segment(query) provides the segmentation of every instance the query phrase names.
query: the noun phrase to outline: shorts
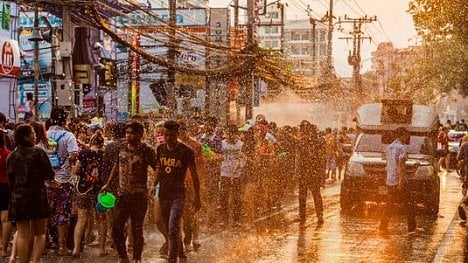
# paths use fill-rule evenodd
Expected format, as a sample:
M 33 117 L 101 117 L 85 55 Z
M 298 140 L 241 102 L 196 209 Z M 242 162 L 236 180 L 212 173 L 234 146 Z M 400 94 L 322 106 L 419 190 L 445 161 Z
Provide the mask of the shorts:
M 447 156 L 448 152 L 447 150 L 443 149 L 437 149 L 437 151 L 436 152 L 438 157 L 441 158 L 445 158 Z
M 5 184 L 0 184 L 0 211 L 8 210 L 9 206 L 10 194 L 9 185 Z
M 330 170 L 336 170 L 337 166 L 336 159 L 335 155 L 328 155 L 327 158 L 327 168 Z
M 94 208 L 97 202 L 97 194 L 91 193 L 87 193 L 83 195 L 79 194 L 76 194 L 75 197 L 75 203 L 78 208 L 83 209 L 90 209 Z
M 69 183 L 61 183 L 61 188 L 48 188 L 48 197 L 50 205 L 51 211 L 49 221 L 50 226 L 62 225 L 66 224 L 70 221 L 71 213 L 71 201 L 73 193 L 73 185 Z

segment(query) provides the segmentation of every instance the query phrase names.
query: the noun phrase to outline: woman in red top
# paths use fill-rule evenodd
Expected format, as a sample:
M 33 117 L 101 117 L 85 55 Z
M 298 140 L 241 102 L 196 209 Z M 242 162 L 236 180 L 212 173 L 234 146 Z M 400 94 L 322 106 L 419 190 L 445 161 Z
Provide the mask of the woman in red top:
M 6 171 L 6 161 L 10 151 L 6 149 L 5 142 L 5 130 L 0 130 L 0 206 L 1 230 L 1 249 L 0 256 L 7 256 L 7 252 L 8 244 L 10 238 L 11 232 L 11 224 L 8 218 L 8 207 L 9 203 L 10 195 L 7 172 Z
M 448 173 L 449 171 L 450 173 L 450 159 L 449 144 L 448 133 L 449 129 L 446 127 L 442 127 L 442 129 L 438 135 L 438 146 L 437 148 L 439 157 L 440 157 L 438 164 L 439 164 L 439 170 L 440 172 L 440 167 L 443 166 L 443 165 L 445 161 L 445 167 Z

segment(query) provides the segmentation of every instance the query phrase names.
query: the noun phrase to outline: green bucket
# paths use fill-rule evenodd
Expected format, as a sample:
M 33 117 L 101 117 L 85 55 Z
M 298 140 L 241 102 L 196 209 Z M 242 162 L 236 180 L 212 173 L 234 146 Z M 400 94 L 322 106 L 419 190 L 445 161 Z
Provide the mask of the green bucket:
M 106 192 L 102 193 L 99 193 L 98 196 L 98 202 L 105 208 L 110 209 L 114 207 L 115 205 L 116 198 L 115 197 L 112 193 Z

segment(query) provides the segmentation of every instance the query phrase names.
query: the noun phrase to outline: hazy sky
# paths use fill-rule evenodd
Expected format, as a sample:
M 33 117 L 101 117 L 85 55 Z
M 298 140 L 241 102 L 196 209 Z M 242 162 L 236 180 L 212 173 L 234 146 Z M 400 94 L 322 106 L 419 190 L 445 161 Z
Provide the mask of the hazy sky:
M 378 44 L 382 42 L 393 42 L 395 47 L 402 48 L 417 44 L 416 35 L 412 18 L 407 12 L 409 0 L 335 0 L 334 5 L 334 16 L 337 18 L 346 14 L 348 17 L 357 18 L 365 15 L 372 16 L 376 15 L 378 21 L 371 24 L 366 24 L 363 29 L 367 36 L 372 37 L 372 42 L 365 40 L 362 45 L 362 56 L 363 66 L 360 72 L 370 71 L 371 64 L 370 60 L 371 56 L 371 52 L 376 50 Z M 286 15 L 288 20 L 307 18 L 307 4 L 312 10 L 311 15 L 315 18 L 319 18 L 325 14 L 328 8 L 329 0 L 282 0 L 282 3 L 287 3 Z M 350 35 L 343 34 L 351 30 L 351 24 L 343 24 L 343 33 L 336 32 L 339 25 L 335 25 L 333 51 L 336 72 L 341 76 L 351 76 L 352 67 L 347 62 L 348 50 L 352 50 L 352 42 L 346 43 L 346 40 L 339 40 L 338 37 L 345 37 Z M 210 0 L 209 7 L 226 7 L 231 4 L 231 0 Z M 239 0 L 240 5 L 246 6 L 246 0 Z M 274 0 L 266 0 L 270 3 Z

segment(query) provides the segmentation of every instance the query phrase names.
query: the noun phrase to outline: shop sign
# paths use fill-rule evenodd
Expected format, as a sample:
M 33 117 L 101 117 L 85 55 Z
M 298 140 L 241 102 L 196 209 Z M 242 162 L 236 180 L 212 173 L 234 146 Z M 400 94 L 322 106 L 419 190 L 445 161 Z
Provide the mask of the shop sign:
M 13 77 L 17 76 L 20 71 L 20 55 L 18 43 L 17 41 L 8 39 L 0 39 L 0 56 L 1 54 L 0 61 L 0 75 L 4 76 Z

